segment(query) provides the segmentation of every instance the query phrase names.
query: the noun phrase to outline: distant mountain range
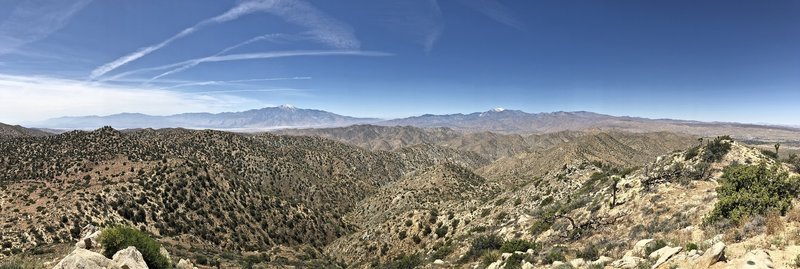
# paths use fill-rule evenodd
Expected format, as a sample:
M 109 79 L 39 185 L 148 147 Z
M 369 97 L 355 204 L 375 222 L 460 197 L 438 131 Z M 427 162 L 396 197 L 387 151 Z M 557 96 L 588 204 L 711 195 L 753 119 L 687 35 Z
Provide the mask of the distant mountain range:
M 237 129 L 245 131 L 259 131 L 283 128 L 311 128 L 345 126 L 356 124 L 376 122 L 380 119 L 366 118 L 359 118 L 340 115 L 320 110 L 298 108 L 288 105 L 237 112 L 211 113 L 187 113 L 165 116 L 155 116 L 137 113 L 125 113 L 106 116 L 94 116 L 62 117 L 28 124 L 38 128 L 63 129 L 95 129 L 105 126 L 112 126 L 119 129 L 146 128 L 171 128 L 176 127 L 200 129 Z
M 467 133 L 490 132 L 506 134 L 539 134 L 566 131 L 578 131 L 597 130 L 602 131 L 615 130 L 631 132 L 659 132 L 664 131 L 703 136 L 715 136 L 729 134 L 743 140 L 775 141 L 800 143 L 800 128 L 783 126 L 662 119 L 652 119 L 622 116 L 614 116 L 582 111 L 572 112 L 528 113 L 520 110 L 494 109 L 488 111 L 465 114 L 434 115 L 430 114 L 398 119 L 384 120 L 373 118 L 361 118 L 345 116 L 321 110 L 297 108 L 287 105 L 237 112 L 215 113 L 188 113 L 166 116 L 156 116 L 134 113 L 127 113 L 104 116 L 60 117 L 27 125 L 38 128 L 57 129 L 94 129 L 104 126 L 112 126 L 119 129 L 148 128 L 171 128 L 176 127 L 198 129 L 216 129 L 249 132 L 270 131 L 278 129 L 343 127 L 360 124 L 368 124 L 380 126 L 409 126 L 421 128 L 447 128 L 453 131 Z

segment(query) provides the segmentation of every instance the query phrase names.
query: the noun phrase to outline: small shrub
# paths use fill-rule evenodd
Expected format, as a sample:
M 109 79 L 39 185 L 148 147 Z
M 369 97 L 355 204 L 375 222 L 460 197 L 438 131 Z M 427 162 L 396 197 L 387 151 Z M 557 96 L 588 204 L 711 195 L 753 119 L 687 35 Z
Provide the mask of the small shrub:
M 684 158 L 685 161 L 688 161 L 692 159 L 698 155 L 700 147 L 698 146 L 694 147 L 693 147 L 686 151 Z
M 441 226 L 436 229 L 435 232 L 438 238 L 442 238 L 446 235 L 448 231 L 448 227 L 446 226 Z
M 591 245 L 587 245 L 582 249 L 584 250 L 579 251 L 576 256 L 583 259 L 587 261 L 593 261 L 598 259 L 600 255 L 598 250 L 594 245 L 590 244 Z
M 484 265 L 488 265 L 496 261 L 500 258 L 500 253 L 497 251 L 488 251 L 481 255 L 481 263 Z
M 699 248 L 697 244 L 690 242 L 691 243 L 687 243 L 685 247 L 685 251 L 698 250 L 698 248 Z
M 705 150 L 703 154 L 703 161 L 711 163 L 716 162 L 720 160 L 730 151 L 731 147 L 731 143 L 732 139 L 728 136 L 720 136 L 709 142 L 706 146 Z
M 446 244 L 436 248 L 436 249 L 431 256 L 433 260 L 438 259 L 443 259 L 450 255 L 454 250 L 453 246 L 450 244 Z
M 487 229 L 487 227 L 483 226 L 477 226 L 472 228 L 468 231 L 471 233 L 481 233 L 486 231 Z
M 416 244 L 419 244 L 421 242 L 421 238 L 417 235 L 413 235 L 412 237 L 412 241 Z
M 516 251 L 520 251 L 524 252 L 528 250 L 528 249 L 532 249 L 536 250 L 537 248 L 536 244 L 532 242 L 520 239 L 512 239 L 504 242 L 500 248 L 500 251 L 504 253 L 513 253 Z
M 506 260 L 505 263 L 504 269 L 518 269 L 522 268 L 522 263 L 524 259 L 523 255 L 517 254 L 515 253 Z
M 105 249 L 103 253 L 107 258 L 112 258 L 115 253 L 130 246 L 134 246 L 142 255 L 149 268 L 164 269 L 171 268 L 171 261 L 162 255 L 160 252 L 161 245 L 143 232 L 127 226 L 116 226 L 104 229 L 99 237 L 99 242 L 103 245 Z
M 649 256 L 651 253 L 664 247 L 668 245 L 667 244 L 664 240 L 658 239 L 653 244 L 648 247 L 645 248 L 645 256 Z
M 469 250 L 467 252 L 462 259 L 464 261 L 472 260 L 475 257 L 482 256 L 486 252 L 490 250 L 496 250 L 500 249 L 504 242 L 501 238 L 496 235 L 484 235 L 478 237 L 474 239 Z
M 199 254 L 195 256 L 195 258 L 196 262 L 201 265 L 208 265 L 208 260 L 206 256 Z
M 418 267 L 422 262 L 421 258 L 417 255 L 407 255 L 403 254 L 396 257 L 384 268 L 393 269 L 412 269 Z

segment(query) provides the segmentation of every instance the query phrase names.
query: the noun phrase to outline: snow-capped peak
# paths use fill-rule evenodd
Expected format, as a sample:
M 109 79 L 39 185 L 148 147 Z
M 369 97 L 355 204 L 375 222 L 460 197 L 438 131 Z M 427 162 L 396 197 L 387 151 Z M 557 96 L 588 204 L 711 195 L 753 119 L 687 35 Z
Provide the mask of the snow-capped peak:
M 297 108 L 292 105 L 288 104 L 283 104 L 285 105 L 280 105 L 279 108 L 286 109 L 294 109 Z
M 498 108 L 500 107 L 496 108 L 495 108 L 490 111 L 495 112 L 502 112 L 506 110 L 503 108 Z

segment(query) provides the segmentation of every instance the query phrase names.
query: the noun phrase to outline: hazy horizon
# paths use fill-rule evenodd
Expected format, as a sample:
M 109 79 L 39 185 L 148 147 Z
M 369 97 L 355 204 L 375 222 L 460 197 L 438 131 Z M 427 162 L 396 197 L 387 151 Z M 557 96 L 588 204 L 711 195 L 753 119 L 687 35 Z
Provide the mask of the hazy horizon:
M 602 1 L 477 1 L 473 0 L 394 2 L 358 0 L 331 2 L 293 0 L 195 1 L 156 1 L 114 2 L 79 0 L 34 2 L 11 0 L 0 13 L 0 100 L 0 123 L 18 124 L 65 116 L 107 115 L 127 112 L 160 115 L 194 112 L 233 112 L 286 104 L 350 116 L 389 119 L 431 114 L 473 113 L 499 107 L 530 112 L 585 111 L 618 116 L 799 126 L 800 62 L 800 1 L 706 1 L 634 2 Z

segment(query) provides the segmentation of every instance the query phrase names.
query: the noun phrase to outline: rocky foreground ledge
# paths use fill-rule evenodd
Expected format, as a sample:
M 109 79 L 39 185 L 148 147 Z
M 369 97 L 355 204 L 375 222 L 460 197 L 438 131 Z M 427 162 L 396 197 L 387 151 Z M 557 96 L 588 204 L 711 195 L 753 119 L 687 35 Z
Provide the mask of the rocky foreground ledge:
M 102 232 L 99 228 L 89 224 L 82 229 L 82 239 L 77 242 L 73 251 L 55 265 L 54 269 L 98 269 L 102 268 L 115 269 L 149 269 L 141 252 L 133 246 L 117 251 L 110 259 L 103 255 L 104 249 L 98 239 Z M 181 259 L 175 267 L 179 269 L 198 269 L 189 261 Z M 160 250 L 161 255 L 169 259 L 169 253 L 162 247 Z
M 652 239 L 639 240 L 622 258 L 616 260 L 602 255 L 595 261 L 586 261 L 579 258 L 566 262 L 556 261 L 549 265 L 544 266 L 544 268 L 622 268 L 626 269 L 649 268 L 666 268 L 667 264 L 672 265 L 667 268 L 690 268 L 695 269 L 718 268 L 736 268 L 765 269 L 776 268 L 768 252 L 763 250 L 751 250 L 739 259 L 728 260 L 725 255 L 726 245 L 722 242 L 717 242 L 705 251 L 694 249 L 686 251 L 681 247 L 664 246 L 659 248 L 656 240 Z M 515 253 L 504 253 L 500 255 L 498 260 L 488 265 L 485 269 L 517 268 L 526 269 L 540 268 L 526 261 L 512 258 L 516 255 L 524 255 L 525 251 Z M 445 263 L 440 263 L 438 268 L 446 268 Z M 649 265 L 647 261 L 656 261 Z

